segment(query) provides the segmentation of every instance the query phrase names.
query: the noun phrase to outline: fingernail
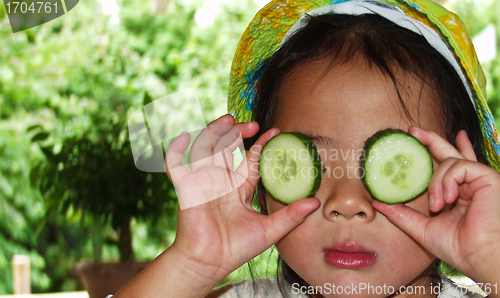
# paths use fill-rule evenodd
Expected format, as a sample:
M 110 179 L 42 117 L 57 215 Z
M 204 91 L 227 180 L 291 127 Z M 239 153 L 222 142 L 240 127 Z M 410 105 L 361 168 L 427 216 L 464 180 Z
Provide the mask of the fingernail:
M 435 202 L 435 198 L 433 194 L 430 194 L 429 197 L 430 205 L 431 207 L 434 206 Z

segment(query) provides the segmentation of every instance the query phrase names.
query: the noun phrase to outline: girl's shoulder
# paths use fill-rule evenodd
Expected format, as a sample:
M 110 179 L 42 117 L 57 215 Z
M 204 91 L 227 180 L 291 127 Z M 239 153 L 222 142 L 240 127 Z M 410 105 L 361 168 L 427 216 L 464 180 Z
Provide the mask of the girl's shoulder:
M 269 278 L 267 279 L 257 279 L 253 281 L 247 280 L 238 283 L 226 285 L 222 287 L 217 289 L 213 292 L 214 296 L 207 296 L 207 298 L 267 298 L 284 298 L 279 289 L 278 283 L 276 278 Z M 293 294 L 293 292 L 287 291 L 290 298 L 306 298 L 306 296 L 301 295 L 297 294 Z

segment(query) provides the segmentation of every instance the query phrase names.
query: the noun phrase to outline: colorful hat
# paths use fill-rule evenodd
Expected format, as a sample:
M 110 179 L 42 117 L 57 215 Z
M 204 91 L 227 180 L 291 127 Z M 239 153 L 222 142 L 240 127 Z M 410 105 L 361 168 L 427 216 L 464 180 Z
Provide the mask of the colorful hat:
M 357 15 L 367 13 L 378 14 L 401 26 L 413 31 L 425 37 L 429 43 L 445 57 L 457 71 L 463 82 L 478 114 L 484 137 L 488 162 L 493 167 L 500 171 L 500 147 L 497 131 L 493 117 L 486 103 L 486 80 L 475 51 L 469 34 L 459 17 L 437 4 L 429 0 L 292 0 L 273 0 L 258 12 L 245 31 L 238 45 L 237 51 L 232 64 L 229 90 L 228 109 L 238 122 L 245 122 L 253 120 L 253 111 L 256 88 L 259 79 L 253 76 L 256 72 L 287 37 L 304 25 L 307 21 L 305 14 L 311 15 L 322 14 L 329 12 Z

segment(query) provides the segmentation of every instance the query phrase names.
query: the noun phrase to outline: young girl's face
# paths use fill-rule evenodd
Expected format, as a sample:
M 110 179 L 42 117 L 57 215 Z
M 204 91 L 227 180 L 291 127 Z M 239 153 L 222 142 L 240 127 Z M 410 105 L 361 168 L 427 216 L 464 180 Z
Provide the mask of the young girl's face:
M 416 287 L 430 284 L 429 270 L 436 258 L 370 206 L 372 198 L 365 188 L 360 177 L 359 161 L 366 139 L 379 130 L 387 128 L 398 128 L 406 131 L 412 124 L 434 131 L 444 137 L 444 133 L 436 94 L 420 80 L 399 71 L 395 73 L 400 84 L 398 88 L 413 121 L 412 123 L 403 111 L 393 82 L 376 67 L 370 67 L 362 58 L 328 69 L 330 59 L 308 62 L 295 68 L 286 78 L 281 86 L 275 114 L 274 126 L 285 132 L 301 132 L 312 137 L 319 150 L 325 170 L 322 182 L 316 196 L 321 202 L 321 207 L 277 244 L 280 255 L 295 272 L 312 286 L 324 286 L 323 295 L 327 297 L 340 296 L 331 294 L 333 283 L 337 293 L 343 290 L 345 297 L 362 296 L 388 296 L 406 285 L 407 293 L 419 291 L 426 296 L 430 295 L 430 288 Z M 426 215 L 429 215 L 428 196 L 426 192 L 406 204 Z M 268 212 L 273 212 L 286 206 L 267 195 Z

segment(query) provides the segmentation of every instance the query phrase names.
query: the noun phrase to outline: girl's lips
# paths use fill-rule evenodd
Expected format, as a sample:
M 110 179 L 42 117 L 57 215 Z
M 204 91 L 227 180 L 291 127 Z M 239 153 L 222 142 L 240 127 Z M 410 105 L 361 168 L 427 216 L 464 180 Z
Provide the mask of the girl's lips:
M 338 268 L 359 269 L 373 265 L 376 261 L 376 253 L 369 251 L 357 243 L 355 242 L 341 242 L 336 244 L 333 248 L 324 251 L 324 256 L 326 263 L 327 263 Z

